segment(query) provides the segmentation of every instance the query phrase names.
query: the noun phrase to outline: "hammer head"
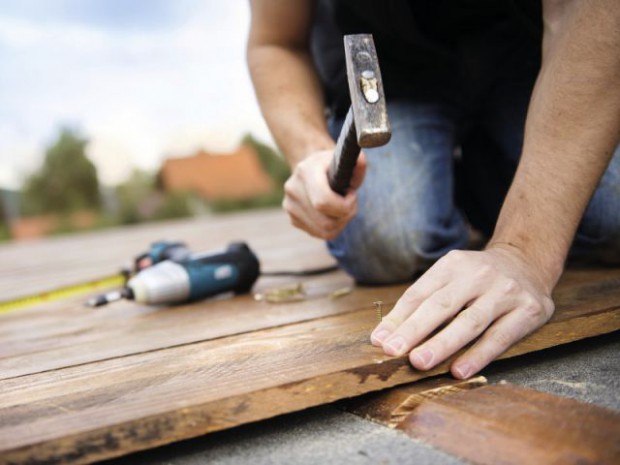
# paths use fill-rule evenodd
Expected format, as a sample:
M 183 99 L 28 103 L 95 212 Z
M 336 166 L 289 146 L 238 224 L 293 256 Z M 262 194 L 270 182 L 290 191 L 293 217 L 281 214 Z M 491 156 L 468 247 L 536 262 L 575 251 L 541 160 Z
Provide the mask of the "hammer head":
M 371 34 L 357 34 L 355 35 L 345 35 L 344 40 L 347 74 L 351 100 L 351 104 L 358 143 L 360 147 L 374 147 L 384 145 L 389 141 L 391 134 L 379 65 L 373 39 Z

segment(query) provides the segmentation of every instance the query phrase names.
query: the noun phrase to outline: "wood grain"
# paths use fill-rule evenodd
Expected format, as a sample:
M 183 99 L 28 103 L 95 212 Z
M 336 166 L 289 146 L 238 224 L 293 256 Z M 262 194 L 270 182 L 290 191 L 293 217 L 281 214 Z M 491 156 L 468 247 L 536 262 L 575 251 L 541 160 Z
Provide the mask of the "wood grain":
M 49 461 L 55 463 L 83 463 L 124 454 L 337 400 L 447 372 L 447 362 L 426 373 L 413 370 L 405 358 L 390 359 L 368 343 L 368 335 L 375 322 L 373 311 L 361 310 L 340 315 L 240 335 L 0 381 L 0 463 L 28 463 L 34 461 Z M 570 341 L 620 329 L 620 310 L 616 308 L 567 319 L 558 318 L 510 349 L 503 357 L 509 357 Z
M 107 276 L 116 272 L 124 265 L 146 249 L 153 242 L 164 239 L 185 241 L 191 249 L 196 251 L 216 249 L 236 240 L 244 240 L 257 252 L 265 269 L 301 269 L 333 263 L 323 242 L 312 238 L 290 226 L 289 221 L 281 209 L 267 209 L 257 211 L 131 226 L 22 242 L 0 244 L 0 300 L 15 298 Z
M 332 302 L 325 295 L 351 281 L 340 272 L 306 280 L 310 299 L 292 304 L 269 304 L 254 301 L 250 296 L 237 296 L 169 308 L 146 307 L 127 302 L 95 310 L 84 309 L 81 298 L 55 302 L 0 316 L 0 463 L 86 463 L 160 445 L 448 372 L 448 362 L 426 373 L 412 369 L 406 358 L 390 358 L 368 343 L 369 333 L 376 323 L 372 301 L 383 300 L 389 310 L 406 286 L 356 287 L 352 293 Z M 250 245 L 257 251 L 264 269 L 300 269 L 323 266 L 331 262 L 323 244 L 291 229 L 280 211 L 215 219 L 187 221 L 0 247 L 0 283 L 8 293 L 20 293 L 25 283 L 41 290 L 51 283 L 73 283 L 77 276 L 102 275 L 144 248 L 150 241 L 164 238 L 185 240 L 194 249 L 208 249 L 220 246 L 233 239 L 251 236 Z M 620 269 L 571 270 L 562 278 L 554 297 L 558 308 L 551 322 L 506 352 L 505 358 L 620 329 Z M 257 288 L 292 282 L 288 279 L 262 278 Z
M 560 464 L 620 464 L 620 413 L 597 406 L 516 386 L 506 384 L 487 386 L 468 391 L 464 391 L 425 401 L 416 408 L 398 427 L 413 437 L 420 439 L 459 457 L 477 464 L 501 464 L 512 465 L 531 463 Z
M 458 380 L 453 378 L 443 377 L 432 378 L 399 386 L 345 401 L 341 405 L 343 409 L 369 420 L 391 428 L 395 428 L 424 401 L 464 390 L 474 389 L 487 384 L 487 379 L 481 375 L 467 380 Z

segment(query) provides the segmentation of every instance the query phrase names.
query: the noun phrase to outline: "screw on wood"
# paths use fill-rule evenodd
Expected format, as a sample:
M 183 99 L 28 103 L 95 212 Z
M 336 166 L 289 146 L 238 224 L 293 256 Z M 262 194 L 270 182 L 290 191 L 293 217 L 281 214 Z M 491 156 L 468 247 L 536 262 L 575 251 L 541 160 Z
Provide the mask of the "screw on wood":
M 383 313 L 382 309 L 383 301 L 376 301 L 372 303 L 375 305 L 376 316 L 377 318 L 377 322 L 381 322 L 383 317 Z

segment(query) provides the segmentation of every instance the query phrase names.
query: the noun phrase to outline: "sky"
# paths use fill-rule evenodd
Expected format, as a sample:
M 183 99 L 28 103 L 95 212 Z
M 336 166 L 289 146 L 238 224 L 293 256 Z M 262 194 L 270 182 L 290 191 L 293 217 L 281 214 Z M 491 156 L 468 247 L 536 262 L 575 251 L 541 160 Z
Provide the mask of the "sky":
M 25 177 L 36 169 L 43 160 L 45 150 L 63 127 L 75 128 L 89 140 L 87 155 L 96 165 L 102 183 L 112 185 L 124 180 L 135 167 L 154 171 L 165 157 L 188 155 L 200 148 L 215 151 L 232 150 L 245 133 L 250 132 L 264 142 L 273 143 L 256 103 L 245 61 L 245 51 L 249 22 L 249 6 L 247 0 L 0 0 L 0 188 L 18 188 Z

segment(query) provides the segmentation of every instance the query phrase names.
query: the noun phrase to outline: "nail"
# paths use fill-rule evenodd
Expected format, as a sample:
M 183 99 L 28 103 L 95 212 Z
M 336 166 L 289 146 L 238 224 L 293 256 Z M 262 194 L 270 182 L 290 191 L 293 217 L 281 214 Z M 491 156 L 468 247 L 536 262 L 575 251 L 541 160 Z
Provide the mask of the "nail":
M 433 352 L 429 349 L 424 349 L 424 350 L 413 352 L 412 357 L 414 360 L 415 364 L 423 368 L 430 366 L 434 356 Z
M 391 334 L 389 330 L 385 329 L 382 329 L 372 333 L 371 337 L 372 341 L 381 344 L 383 344 L 384 340 L 388 338 L 390 334 Z
M 382 321 L 383 315 L 382 307 L 383 301 L 375 301 L 374 303 L 377 321 L 379 323 Z
M 455 367 L 455 371 L 458 376 L 463 379 L 469 378 L 473 372 L 473 367 L 467 362 L 463 362 Z
M 387 340 L 384 345 L 384 350 L 387 349 L 387 352 L 391 355 L 400 355 L 401 351 L 405 344 L 405 340 L 401 337 L 403 336 L 396 335 Z

